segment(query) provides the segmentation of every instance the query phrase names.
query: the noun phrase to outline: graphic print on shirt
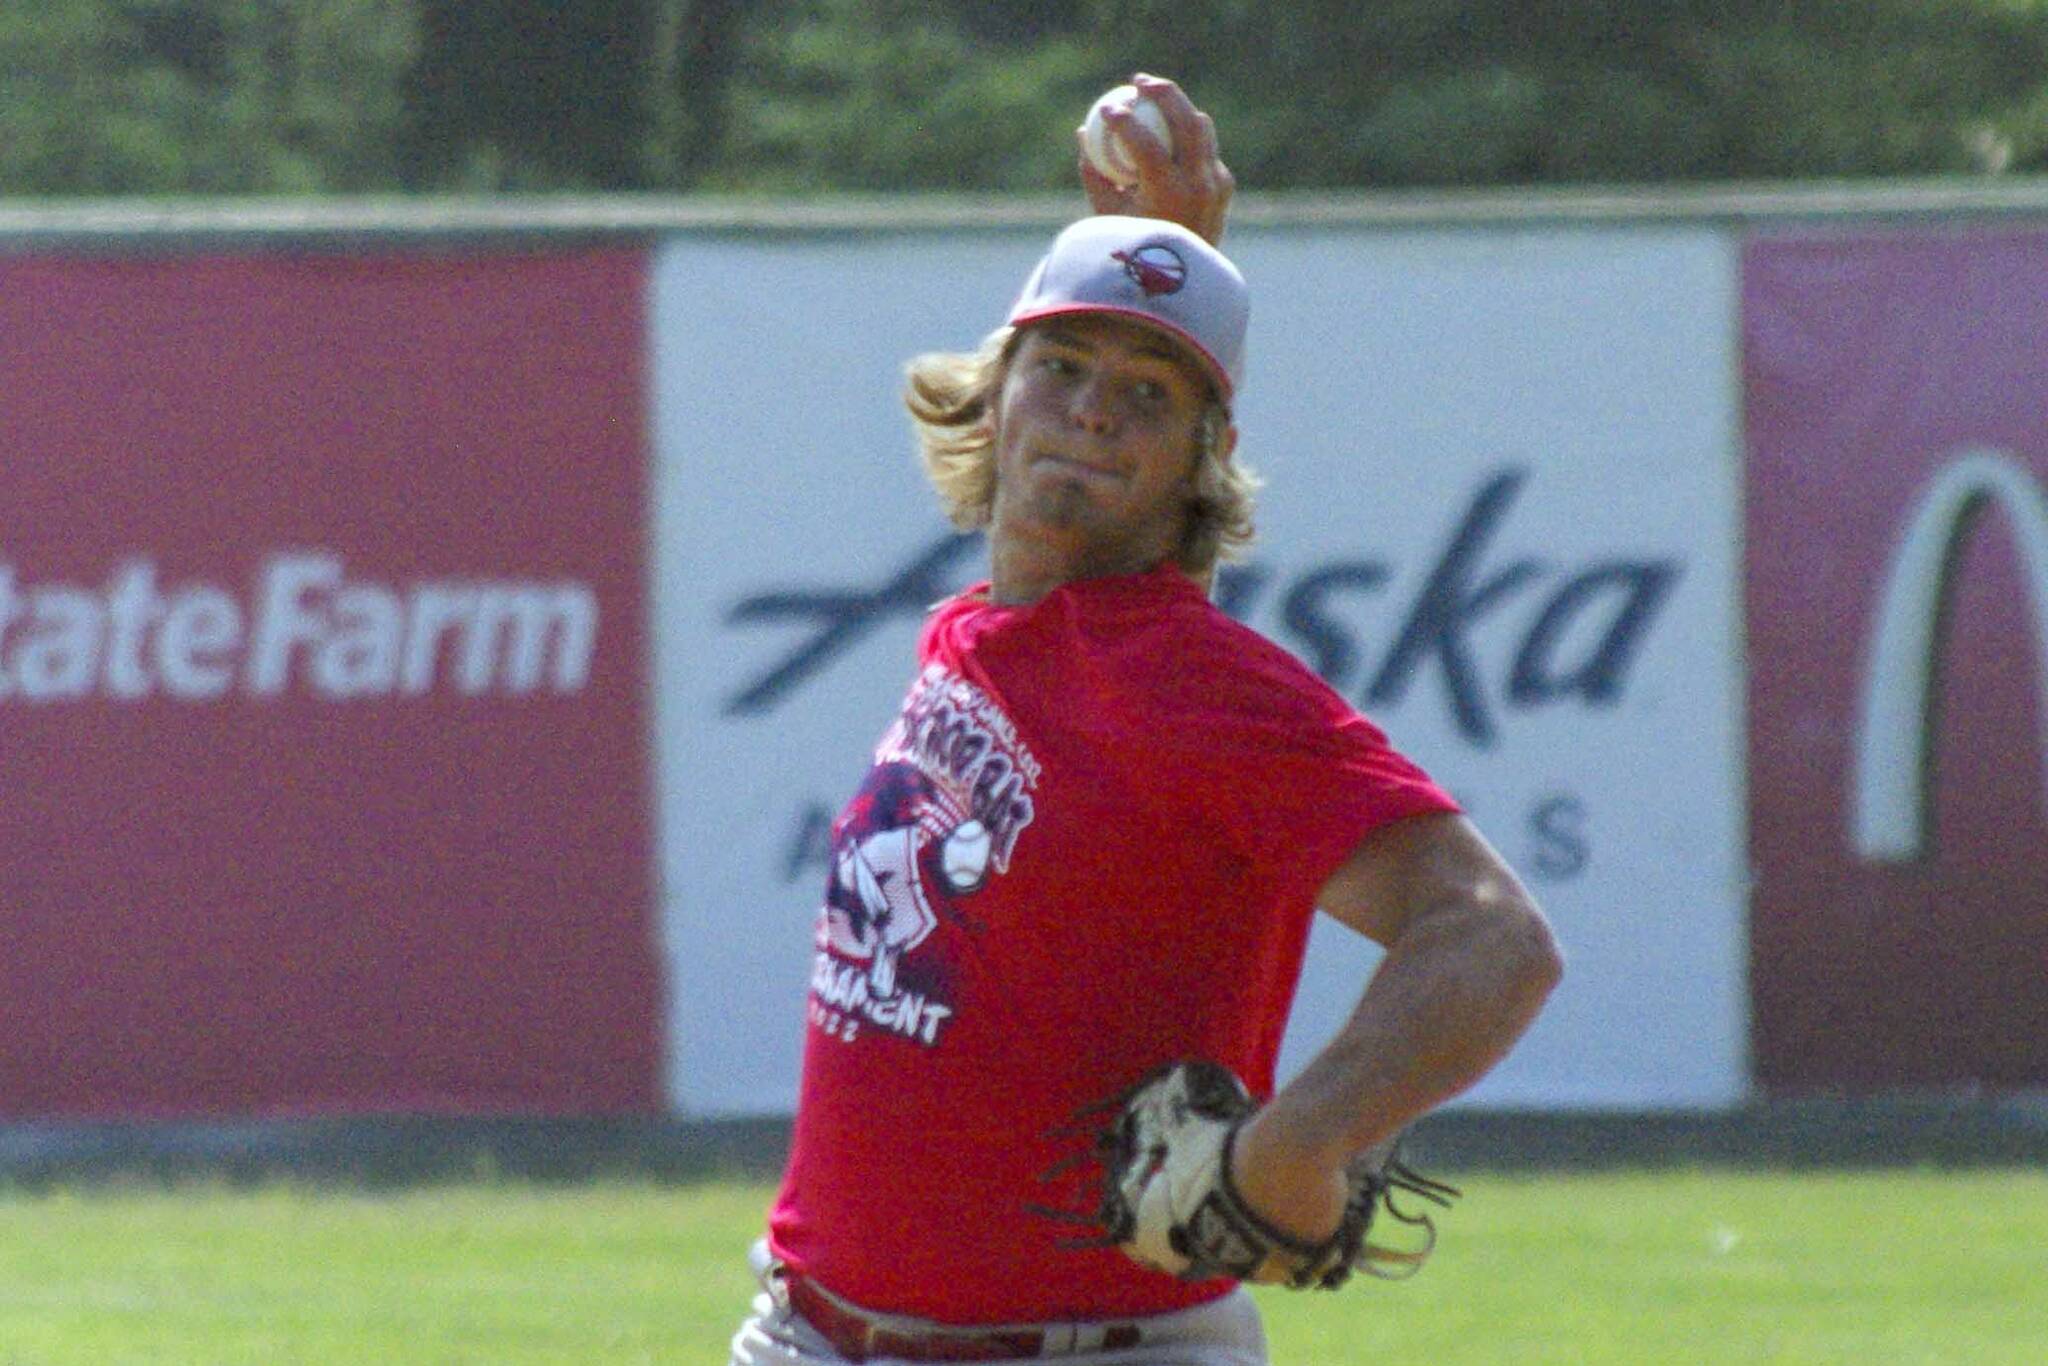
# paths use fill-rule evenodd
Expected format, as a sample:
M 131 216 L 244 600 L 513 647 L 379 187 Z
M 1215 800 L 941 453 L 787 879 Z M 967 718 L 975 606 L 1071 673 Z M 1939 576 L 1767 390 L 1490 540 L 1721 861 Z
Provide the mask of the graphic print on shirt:
M 832 870 L 819 917 L 809 1016 L 828 1036 L 848 1042 L 873 1028 L 932 1046 L 956 1011 L 945 967 L 930 951 L 918 953 L 943 920 L 968 923 L 961 905 L 1009 868 L 1018 838 L 1032 821 L 1040 768 L 1001 709 L 980 690 L 936 664 L 927 667 L 911 690 L 901 714 L 877 746 L 874 766 L 832 830 Z

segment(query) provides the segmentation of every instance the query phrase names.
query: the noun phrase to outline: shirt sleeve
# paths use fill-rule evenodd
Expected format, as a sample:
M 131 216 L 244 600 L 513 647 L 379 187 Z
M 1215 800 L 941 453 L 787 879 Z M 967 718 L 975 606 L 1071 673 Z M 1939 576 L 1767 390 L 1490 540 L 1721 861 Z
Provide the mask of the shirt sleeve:
M 1456 812 L 1459 804 L 1419 766 L 1393 748 L 1385 734 L 1293 656 L 1246 631 L 1225 657 L 1202 668 L 1198 686 L 1177 688 L 1173 744 L 1178 765 L 1200 819 L 1244 859 L 1249 874 L 1287 898 L 1312 898 L 1367 834 L 1393 821 L 1420 814 Z

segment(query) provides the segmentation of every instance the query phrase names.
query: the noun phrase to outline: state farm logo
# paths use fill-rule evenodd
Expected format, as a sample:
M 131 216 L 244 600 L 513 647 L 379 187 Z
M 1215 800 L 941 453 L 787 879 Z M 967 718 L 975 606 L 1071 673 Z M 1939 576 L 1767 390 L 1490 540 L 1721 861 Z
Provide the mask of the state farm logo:
M 102 586 L 17 582 L 15 567 L 0 562 L 0 702 L 56 702 L 81 698 L 215 700 L 237 691 L 262 698 L 296 690 L 331 700 L 421 695 L 442 691 L 468 696 L 578 693 L 589 679 L 599 623 L 594 590 L 581 582 L 474 579 L 386 583 L 347 576 L 339 555 L 310 551 L 275 555 L 259 565 L 246 594 L 216 582 L 159 585 L 155 564 L 145 558 L 118 564 Z
M 2048 498 L 2018 461 L 1998 452 L 1967 450 L 1935 476 L 1911 513 L 1892 559 L 1877 614 L 1860 699 L 1852 796 L 1852 835 L 1857 854 L 1872 861 L 1903 862 L 1918 858 L 1925 849 L 1931 706 L 1942 644 L 1940 626 L 1958 546 L 1981 512 L 1996 506 L 2009 521 L 2020 549 L 2034 635 L 2041 759 L 2048 766 Z

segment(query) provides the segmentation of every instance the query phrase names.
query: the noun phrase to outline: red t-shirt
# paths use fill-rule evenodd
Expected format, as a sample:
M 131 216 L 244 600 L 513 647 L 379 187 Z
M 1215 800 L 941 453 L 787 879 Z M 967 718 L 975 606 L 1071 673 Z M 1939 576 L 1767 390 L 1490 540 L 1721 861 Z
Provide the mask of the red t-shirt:
M 774 1248 L 795 1269 L 865 1307 L 961 1324 L 1111 1318 L 1171 1311 L 1224 1293 L 1228 1282 L 1184 1283 L 1107 1251 L 1060 1248 L 1077 1230 L 1028 1212 L 1033 1202 L 1093 1212 L 1094 1186 L 1042 1184 L 1036 1176 L 1085 1142 L 1053 1133 L 1078 1109 L 1112 1095 L 1160 1063 L 1200 1055 L 1231 1065 L 1258 1096 L 1267 1096 L 1318 890 L 1369 830 L 1402 816 L 1456 810 L 1452 799 L 1294 657 L 1216 609 L 1193 580 L 1170 566 L 1139 575 L 1074 581 L 1028 607 L 990 605 L 984 584 L 935 608 L 919 643 L 920 672 L 865 781 L 836 823 L 808 1002 L 809 1024 L 791 1161 L 770 1224 Z

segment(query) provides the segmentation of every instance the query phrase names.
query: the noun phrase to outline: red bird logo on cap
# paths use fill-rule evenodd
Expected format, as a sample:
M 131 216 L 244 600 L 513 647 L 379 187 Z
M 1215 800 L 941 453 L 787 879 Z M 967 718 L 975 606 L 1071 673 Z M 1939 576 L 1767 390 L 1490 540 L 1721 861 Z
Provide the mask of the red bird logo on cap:
M 1178 292 L 1186 282 L 1187 266 L 1180 256 L 1169 247 L 1155 244 L 1141 247 L 1132 252 L 1119 251 L 1112 253 L 1112 259 L 1122 263 L 1125 272 L 1143 291 L 1148 297 Z

